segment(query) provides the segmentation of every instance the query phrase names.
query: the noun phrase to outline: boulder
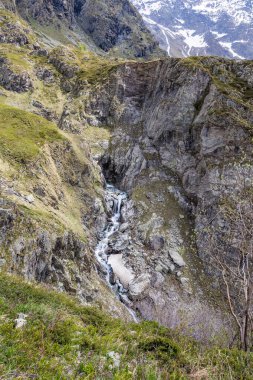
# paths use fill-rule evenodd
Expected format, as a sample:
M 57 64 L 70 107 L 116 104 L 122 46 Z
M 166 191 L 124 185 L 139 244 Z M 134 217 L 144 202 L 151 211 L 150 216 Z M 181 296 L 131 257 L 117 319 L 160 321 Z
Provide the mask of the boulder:
M 174 250 L 171 249 L 169 252 L 171 258 L 176 265 L 180 267 L 184 267 L 186 264 L 184 260 L 180 254 Z
M 129 295 L 132 299 L 136 299 L 140 296 L 144 296 L 144 294 L 143 294 L 148 287 L 150 286 L 151 282 L 151 278 L 150 274 L 146 273 L 144 273 L 142 274 L 129 284 Z
M 129 236 L 125 234 L 123 234 L 118 231 L 114 233 L 109 239 L 108 246 L 109 244 L 109 252 L 110 254 L 114 253 L 119 253 L 125 250 L 129 245 Z

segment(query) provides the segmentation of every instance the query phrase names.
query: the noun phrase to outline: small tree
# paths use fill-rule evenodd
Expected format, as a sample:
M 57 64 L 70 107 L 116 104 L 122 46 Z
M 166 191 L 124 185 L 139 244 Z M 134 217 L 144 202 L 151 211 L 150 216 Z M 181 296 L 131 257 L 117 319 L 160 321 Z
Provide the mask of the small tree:
M 211 255 L 214 265 L 220 273 L 223 281 L 229 308 L 237 326 L 241 349 L 248 351 L 252 345 L 252 337 L 253 315 L 252 311 L 253 301 L 253 190 L 247 187 L 241 182 L 242 185 L 240 191 L 221 202 L 219 208 L 216 218 L 212 219 L 208 228 L 212 238 L 211 251 Z M 219 228 L 217 228 L 217 220 L 219 220 Z

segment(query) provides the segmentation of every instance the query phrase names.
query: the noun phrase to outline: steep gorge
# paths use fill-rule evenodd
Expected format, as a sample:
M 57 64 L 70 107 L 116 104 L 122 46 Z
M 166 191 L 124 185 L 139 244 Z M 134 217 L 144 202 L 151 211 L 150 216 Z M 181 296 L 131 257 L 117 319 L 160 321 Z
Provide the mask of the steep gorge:
M 213 259 L 213 248 L 219 245 L 227 264 L 234 266 L 234 256 L 241 245 L 243 237 L 239 235 L 233 243 L 227 240 L 226 230 L 234 223 L 227 219 L 222 208 L 226 201 L 233 208 L 244 195 L 251 203 L 252 175 L 253 66 L 251 62 L 238 62 L 216 58 L 160 59 L 146 62 L 129 60 L 111 55 L 98 55 L 82 45 L 51 46 L 18 15 L 0 8 L 0 139 L 0 265 L 2 273 L 17 275 L 33 283 L 38 282 L 76 297 L 85 305 L 95 305 L 113 316 L 128 321 L 133 320 L 127 309 L 117 298 L 106 282 L 107 271 L 95 257 L 97 244 L 106 237 L 106 253 L 118 262 L 131 276 L 122 278 L 121 270 L 111 273 L 111 283 L 125 283 L 120 299 L 133 309 L 140 319 L 157 321 L 164 326 L 175 328 L 207 344 L 214 341 L 226 346 L 233 337 L 234 325 L 224 299 L 224 287 Z M 113 207 L 106 191 L 106 181 L 127 193 L 128 201 L 123 202 L 116 219 L 117 228 L 111 234 L 105 235 L 109 230 Z
M 197 335 L 203 333 L 201 321 L 210 315 L 210 330 L 223 329 L 225 323 L 217 312 L 218 306 L 217 290 L 222 287 L 213 256 L 214 247 L 223 243 L 225 260 L 232 266 L 234 260 L 233 251 L 240 247 L 242 237 L 230 244 L 226 239 L 226 229 L 232 222 L 227 220 L 221 209 L 222 203 L 231 201 L 234 207 L 241 198 L 244 190 L 252 188 L 252 142 L 252 102 L 250 98 L 252 71 L 251 63 L 228 61 L 216 58 L 183 59 L 169 59 L 146 63 L 127 63 L 121 66 L 99 93 L 91 96 L 85 107 L 85 112 L 96 116 L 97 125 L 110 125 L 113 131 L 109 148 L 100 161 L 106 177 L 130 194 L 133 204 L 123 211 L 125 221 L 129 223 L 130 246 L 124 252 L 125 262 L 136 274 L 135 280 L 129 287 L 129 293 L 135 301 L 136 306 L 146 318 L 155 319 L 171 327 L 179 324 L 188 325 Z M 205 333 L 211 334 L 209 328 L 205 325 Z

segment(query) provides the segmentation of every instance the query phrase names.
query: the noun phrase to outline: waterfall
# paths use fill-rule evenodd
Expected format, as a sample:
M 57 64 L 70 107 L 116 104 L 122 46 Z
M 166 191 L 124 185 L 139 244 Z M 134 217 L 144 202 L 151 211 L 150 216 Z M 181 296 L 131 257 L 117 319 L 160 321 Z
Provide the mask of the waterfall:
M 113 278 L 114 274 L 112 266 L 108 262 L 110 256 L 109 249 L 109 244 L 110 238 L 115 232 L 119 231 L 121 224 L 121 210 L 123 205 L 127 200 L 127 194 L 117 189 L 112 185 L 106 183 L 106 192 L 105 196 L 111 210 L 112 215 L 106 226 L 105 230 L 103 232 L 102 237 L 97 246 L 95 250 L 95 255 L 97 260 L 102 266 L 105 270 L 106 274 L 106 280 L 111 289 L 113 290 L 117 297 L 124 305 L 127 309 L 135 322 L 138 322 L 138 319 L 133 309 L 128 306 L 131 302 L 127 295 L 127 289 L 125 289 L 123 285 L 118 278 L 115 280 L 115 284 L 112 284 L 111 278 Z M 128 272 L 127 267 L 124 271 Z M 112 256 L 118 256 L 117 254 Z

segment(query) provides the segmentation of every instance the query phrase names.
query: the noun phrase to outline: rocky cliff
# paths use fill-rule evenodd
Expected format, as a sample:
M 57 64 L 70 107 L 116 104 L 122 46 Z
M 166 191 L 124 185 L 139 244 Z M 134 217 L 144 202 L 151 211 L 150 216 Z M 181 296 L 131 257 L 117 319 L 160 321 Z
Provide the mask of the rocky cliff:
M 110 125 L 113 132 L 108 151 L 100 160 L 106 178 L 129 192 L 132 201 L 123 209 L 124 220 L 129 225 L 119 239 L 129 238 L 129 247 L 123 251 L 126 266 L 135 272 L 135 280 L 129 284 L 129 293 L 142 315 L 168 325 L 186 324 L 198 334 L 202 332 L 201 321 L 205 320 L 211 329 L 219 329 L 224 322 L 217 312 L 219 301 L 218 290 L 221 285 L 213 257 L 214 247 L 224 246 L 220 253 L 229 265 L 233 265 L 235 252 L 240 249 L 243 237 L 238 236 L 234 242 L 226 242 L 228 228 L 237 228 L 237 219 L 227 221 L 222 206 L 232 200 L 231 206 L 234 210 L 244 191 L 252 187 L 252 100 L 252 62 L 236 62 L 215 58 L 183 59 L 169 59 L 146 63 L 127 63 L 120 66 L 97 96 L 95 92 L 85 104 L 85 112 L 94 116 L 98 125 Z
M 1 8 L 0 85 L 0 134 L 2 143 L 0 149 L 1 198 L 0 221 L 1 234 L 0 245 L 2 271 L 18 274 L 30 281 L 37 281 L 77 296 L 84 304 L 97 304 L 114 315 L 129 319 L 130 315 L 126 308 L 115 296 L 105 280 L 105 270 L 96 260 L 94 252 L 103 231 L 110 223 L 111 200 L 107 199 L 104 189 L 105 179 L 128 193 L 128 200 L 122 203 L 120 227 L 110 238 L 108 243 L 114 275 L 121 280 L 122 268 L 132 275 L 123 283 L 128 297 L 140 318 L 154 319 L 169 327 L 176 327 L 206 342 L 215 337 L 224 343 L 231 334 L 231 323 L 224 300 L 219 274 L 213 262 L 212 247 L 219 245 L 227 262 L 233 264 L 233 254 L 240 245 L 243 237 L 238 236 L 232 245 L 226 239 L 226 228 L 231 225 L 221 207 L 232 200 L 234 206 L 244 190 L 252 188 L 252 62 L 237 62 L 216 58 L 163 59 L 148 62 L 127 61 L 119 58 L 98 55 L 89 51 L 82 45 L 58 45 L 53 47 L 16 14 Z M 97 2 L 86 8 L 88 2 L 76 4 L 73 12 L 66 8 L 66 21 L 85 13 L 80 19 L 92 18 Z M 104 21 L 97 15 L 92 33 L 97 34 L 97 24 L 104 23 L 103 31 L 111 24 L 109 15 Z M 60 18 L 56 4 L 50 4 L 45 15 Z M 110 26 L 110 38 L 101 39 L 113 49 L 113 31 L 119 33 Z M 132 12 L 127 2 L 121 2 L 117 11 Z M 42 11 L 38 11 L 39 22 L 48 22 Z M 31 10 L 28 4 L 24 9 L 30 14 Z
M 40 32 L 45 41 L 51 45 L 59 44 L 59 42 L 82 44 L 87 44 L 90 48 L 96 50 L 99 54 L 111 52 L 112 55 L 133 57 L 146 58 L 163 54 L 159 48 L 157 43 L 146 27 L 141 17 L 128 0 L 107 1 L 101 0 L 92 1 L 88 0 L 46 1 L 39 1 L 19 0 L 15 1 L 7 0 L 2 2 L 2 6 L 10 10 L 14 10 L 32 23 L 34 29 Z

